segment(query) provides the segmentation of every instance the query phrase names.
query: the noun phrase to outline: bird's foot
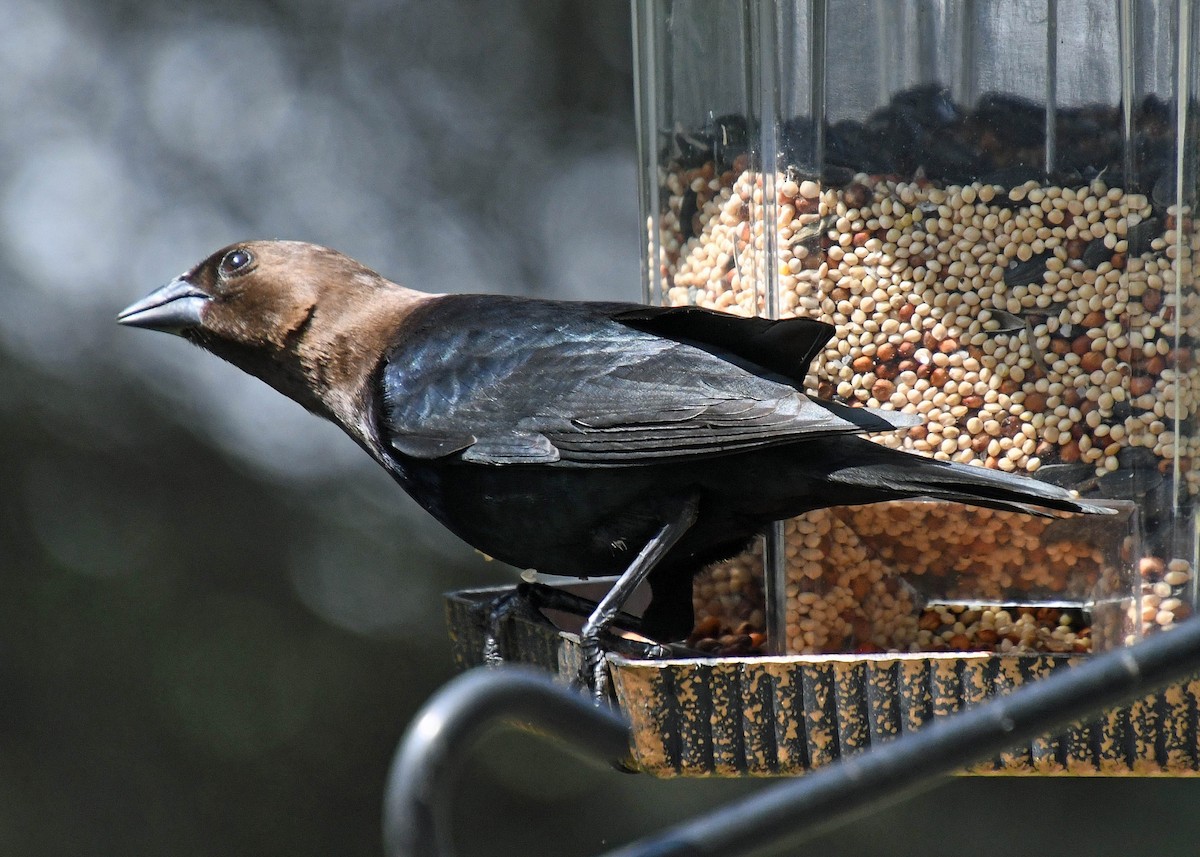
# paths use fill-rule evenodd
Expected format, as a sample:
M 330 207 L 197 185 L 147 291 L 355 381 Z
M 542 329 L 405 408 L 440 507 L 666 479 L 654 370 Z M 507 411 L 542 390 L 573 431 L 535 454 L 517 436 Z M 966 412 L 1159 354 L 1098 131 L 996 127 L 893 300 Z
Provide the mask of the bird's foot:
M 540 612 L 536 596 L 532 596 L 524 584 L 478 605 L 484 632 L 484 639 L 482 653 L 484 665 L 490 667 L 499 666 L 509 658 L 507 648 L 503 643 L 505 636 L 505 623 L 512 618 L 520 618 L 531 622 L 552 626 L 551 622 Z
M 604 649 L 601 645 L 598 633 L 588 633 L 586 628 L 580 640 L 582 661 L 578 678 L 576 682 L 577 687 L 588 694 L 596 706 L 600 707 L 609 703 L 611 691 L 608 665 Z
M 542 608 L 554 609 L 585 616 L 596 613 L 596 603 L 569 592 L 539 583 L 521 583 L 516 587 L 478 605 L 476 615 L 478 625 L 484 629 L 483 662 L 488 667 L 500 666 L 514 654 L 508 651 L 506 625 L 509 619 L 516 618 L 554 628 L 554 624 L 541 612 Z M 616 632 L 615 628 L 640 629 L 640 619 L 624 613 L 617 613 L 615 623 L 610 618 L 599 628 L 590 621 L 586 623 L 580 636 L 582 659 L 580 671 L 573 685 L 587 693 L 597 705 L 608 704 L 611 697 L 611 683 L 606 654 L 610 652 L 637 659 L 657 659 L 682 656 L 680 650 L 674 646 L 661 644 L 645 638 L 637 638 Z
M 607 655 L 613 653 L 629 659 L 652 660 L 680 656 L 680 652 L 672 645 L 666 645 L 644 638 L 634 638 L 613 632 L 610 628 L 603 629 L 598 633 L 590 633 L 586 627 L 580 637 L 581 661 L 580 671 L 572 685 L 589 694 L 597 706 L 610 703 L 612 695 L 611 676 Z

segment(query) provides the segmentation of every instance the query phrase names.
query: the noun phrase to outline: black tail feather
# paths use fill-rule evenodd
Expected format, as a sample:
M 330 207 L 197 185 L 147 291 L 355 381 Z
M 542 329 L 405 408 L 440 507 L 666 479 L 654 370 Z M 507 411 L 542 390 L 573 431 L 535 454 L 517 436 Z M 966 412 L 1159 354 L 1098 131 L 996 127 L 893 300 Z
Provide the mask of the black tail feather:
M 976 466 L 939 461 L 870 444 L 878 452 L 859 455 L 851 465 L 831 471 L 829 478 L 832 482 L 876 490 L 885 499 L 926 497 L 1007 511 L 1013 511 L 1042 516 L 1054 516 L 1053 512 L 1113 515 L 1114 509 L 1078 499 L 1062 488 L 1030 478 Z

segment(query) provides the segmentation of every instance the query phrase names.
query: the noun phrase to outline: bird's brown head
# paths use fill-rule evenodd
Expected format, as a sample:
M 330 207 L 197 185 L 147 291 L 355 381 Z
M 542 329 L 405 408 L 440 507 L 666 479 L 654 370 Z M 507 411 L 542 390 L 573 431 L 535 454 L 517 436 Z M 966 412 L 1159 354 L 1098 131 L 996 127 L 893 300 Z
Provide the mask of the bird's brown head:
M 233 244 L 218 251 L 187 272 L 119 313 L 119 323 L 174 333 L 206 346 L 218 340 L 250 347 L 282 347 L 307 324 L 327 291 L 338 292 L 351 280 L 358 279 L 364 288 L 380 277 L 338 252 L 297 241 L 249 241 Z
M 345 423 L 346 398 L 359 395 L 358 386 L 389 344 L 388 340 L 412 307 L 431 296 L 398 286 L 342 254 L 326 248 L 295 241 L 244 241 L 221 249 L 184 274 L 123 310 L 117 317 L 121 324 L 175 333 L 258 377 L 310 409 Z

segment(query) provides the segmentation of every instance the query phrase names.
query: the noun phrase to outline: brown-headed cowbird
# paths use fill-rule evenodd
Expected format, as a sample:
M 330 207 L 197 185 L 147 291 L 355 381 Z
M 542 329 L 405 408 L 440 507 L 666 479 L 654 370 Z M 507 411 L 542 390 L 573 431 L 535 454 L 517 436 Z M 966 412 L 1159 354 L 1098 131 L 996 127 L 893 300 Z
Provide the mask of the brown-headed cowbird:
M 665 641 L 681 639 L 692 629 L 692 576 L 706 564 L 734 555 L 771 522 L 823 507 L 921 496 L 1010 510 L 1107 511 L 1078 501 L 1057 487 L 1005 473 L 933 460 L 876 445 L 859 434 L 913 426 L 914 419 L 896 412 L 850 407 L 814 399 L 801 392 L 810 361 L 835 332 L 828 324 L 806 319 L 742 318 L 696 308 L 658 308 L 625 303 L 567 302 L 492 295 L 429 295 L 399 286 L 337 252 L 299 242 L 253 241 L 227 247 L 119 314 L 120 323 L 176 333 L 254 375 L 315 413 L 336 422 L 438 520 L 479 551 L 518 567 L 581 577 L 623 575 L 584 628 L 591 662 L 597 666 L 599 634 L 637 583 L 648 578 L 652 598 L 640 624 L 644 634 Z

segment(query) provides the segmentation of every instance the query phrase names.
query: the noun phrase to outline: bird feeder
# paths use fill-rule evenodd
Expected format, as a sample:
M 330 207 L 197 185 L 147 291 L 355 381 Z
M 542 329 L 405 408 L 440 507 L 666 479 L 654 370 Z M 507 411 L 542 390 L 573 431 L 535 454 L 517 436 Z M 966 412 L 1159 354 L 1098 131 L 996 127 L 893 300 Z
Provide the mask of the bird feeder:
M 1043 518 L 922 500 L 822 510 L 776 525 L 757 549 L 704 571 L 695 582 L 697 625 L 688 644 L 709 656 L 651 661 L 609 656 L 616 695 L 634 727 L 634 756 L 641 769 L 663 775 L 800 774 L 1179 623 L 1194 611 L 1200 448 L 1199 294 L 1192 260 L 1200 244 L 1195 217 L 1200 171 L 1200 8 L 1188 0 L 763 0 L 633 0 L 644 286 L 648 302 L 771 317 L 810 316 L 835 325 L 838 332 L 812 363 L 807 391 L 843 403 L 920 414 L 922 426 L 873 438 L 909 452 L 1047 480 L 1114 509 L 1115 515 Z M 992 774 L 1192 774 L 1200 772 L 1200 679 L 1184 682 L 1008 752 L 974 770 Z M 575 637 L 516 619 L 508 629 L 510 648 L 568 677 L 580 668 Z M 458 662 L 478 663 L 482 637 L 472 621 L 487 593 L 459 593 L 448 604 Z
M 1200 9 L 1186 0 L 1024 0 L 944 2 L 635 0 L 634 10 L 641 201 L 646 224 L 644 283 L 648 301 L 772 317 L 810 316 L 836 325 L 838 333 L 813 363 L 807 387 L 825 399 L 922 415 L 923 426 L 874 439 L 918 454 L 1024 474 L 1114 505 L 1116 518 L 1055 520 L 923 501 L 823 510 L 777 525 L 761 549 L 706 571 L 697 581 L 695 645 L 721 653 L 830 654 L 985 652 L 1001 655 L 1081 654 L 1131 643 L 1185 619 L 1195 607 L 1196 500 L 1200 487 L 1200 367 L 1195 363 L 1200 307 L 1192 259 L 1200 243 L 1194 216 L 1200 172 Z

